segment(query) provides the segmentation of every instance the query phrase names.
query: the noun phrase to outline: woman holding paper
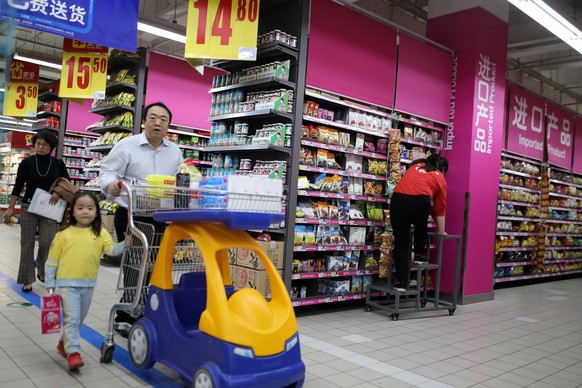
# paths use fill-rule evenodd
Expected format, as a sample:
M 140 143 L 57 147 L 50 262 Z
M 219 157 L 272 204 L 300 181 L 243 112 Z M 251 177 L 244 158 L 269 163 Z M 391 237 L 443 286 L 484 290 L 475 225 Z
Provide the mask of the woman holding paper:
M 26 185 L 26 189 L 22 200 L 20 216 L 21 232 L 21 250 L 19 270 L 16 283 L 22 284 L 22 292 L 31 292 L 32 284 L 35 280 L 35 267 L 37 271 L 36 277 L 39 281 L 44 282 L 45 274 L 45 264 L 50 246 L 57 230 L 57 221 L 29 212 L 28 208 L 37 188 L 48 192 L 55 181 L 60 177 L 69 178 L 67 170 L 63 161 L 52 156 L 52 151 L 57 147 L 58 141 L 50 130 L 44 129 L 39 131 L 33 136 L 32 141 L 35 150 L 34 154 L 22 160 L 18 168 L 14 187 L 12 191 L 8 208 L 4 214 L 4 223 L 9 224 L 18 198 Z M 37 230 L 39 245 L 36 261 L 34 257 L 35 237 Z M 54 193 L 50 200 L 50 204 L 55 205 L 59 199 L 59 195 Z

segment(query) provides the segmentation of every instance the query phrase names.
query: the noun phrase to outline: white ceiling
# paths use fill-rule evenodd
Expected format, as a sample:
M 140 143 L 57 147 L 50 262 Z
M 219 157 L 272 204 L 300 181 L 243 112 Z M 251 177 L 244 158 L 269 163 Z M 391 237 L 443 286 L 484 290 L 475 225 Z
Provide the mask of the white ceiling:
M 582 55 L 576 52 L 522 12 L 510 5 L 509 11 L 508 78 L 573 110 L 582 113 Z M 430 0 L 339 0 L 376 14 L 411 31 L 424 35 Z M 140 19 L 149 19 L 179 31 L 185 31 L 187 7 L 188 2 L 184 0 L 140 0 L 139 9 Z M 37 56 L 42 56 L 59 63 L 62 55 L 62 37 L 27 29 L 17 28 L 15 48 L 19 53 L 33 53 Z M 138 32 L 138 46 L 148 47 L 155 51 L 182 57 L 184 45 L 145 33 Z M 582 31 L 582 0 L 545 0 L 558 12 Z M 6 28 L 0 26 L 0 36 L 7 36 Z M 273 0 L 261 0 L 263 4 Z M 0 69 L 4 65 L 0 61 Z M 287 0 L 291 2 L 298 0 Z

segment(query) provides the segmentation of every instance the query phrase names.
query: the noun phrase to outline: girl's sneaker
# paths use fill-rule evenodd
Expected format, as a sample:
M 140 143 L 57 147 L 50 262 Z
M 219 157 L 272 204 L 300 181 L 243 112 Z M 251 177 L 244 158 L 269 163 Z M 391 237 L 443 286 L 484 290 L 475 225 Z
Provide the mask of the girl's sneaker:
M 75 370 L 85 365 L 84 364 L 84 363 L 80 355 L 80 354 L 75 352 L 75 353 L 70 354 L 68 357 L 68 369 L 71 371 Z
M 64 344 L 63 340 L 59 340 L 58 342 L 57 349 L 58 352 L 62 357 L 67 358 L 67 355 L 64 348 Z

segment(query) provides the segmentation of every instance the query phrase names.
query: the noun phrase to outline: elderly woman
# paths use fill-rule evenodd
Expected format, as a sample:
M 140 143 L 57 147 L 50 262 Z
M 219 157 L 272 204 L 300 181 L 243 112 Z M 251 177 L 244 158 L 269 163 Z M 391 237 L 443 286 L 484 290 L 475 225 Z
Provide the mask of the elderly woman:
M 64 162 L 52 156 L 52 151 L 57 147 L 58 141 L 51 131 L 46 129 L 38 131 L 33 137 L 34 154 L 22 160 L 18 168 L 15 184 L 11 194 L 9 206 L 4 215 L 4 223 L 8 224 L 13 215 L 16 203 L 25 185 L 26 189 L 22 200 L 20 217 L 21 231 L 21 249 L 20 262 L 17 283 L 22 285 L 22 292 L 31 292 L 32 284 L 35 280 L 35 267 L 37 272 L 36 277 L 39 281 L 44 282 L 45 274 L 44 270 L 50 246 L 57 230 L 57 222 L 55 221 L 27 211 L 36 189 L 40 188 L 48 192 L 59 177 L 70 179 Z M 36 259 L 34 259 L 35 235 L 38 230 L 39 247 Z M 51 200 L 52 204 L 56 203 L 59 197 L 55 194 Z

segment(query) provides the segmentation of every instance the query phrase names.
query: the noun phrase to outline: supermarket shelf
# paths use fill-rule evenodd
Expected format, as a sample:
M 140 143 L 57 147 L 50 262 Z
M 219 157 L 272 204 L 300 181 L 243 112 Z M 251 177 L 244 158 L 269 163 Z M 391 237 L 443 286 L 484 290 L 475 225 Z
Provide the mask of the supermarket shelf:
M 87 172 L 91 172 L 91 171 L 95 172 L 99 172 L 100 171 L 100 167 L 83 167 L 83 170 Z
M 582 197 L 578 196 L 571 195 L 559 193 L 551 192 L 550 191 L 549 195 L 555 197 L 565 198 L 567 199 L 582 200 Z
M 499 203 L 501 204 L 505 204 L 517 206 L 537 207 L 539 207 L 539 204 L 537 203 L 532 203 L 516 201 L 506 200 L 499 199 Z
M 546 233 L 546 237 L 582 237 L 582 233 Z
M 285 44 L 280 42 L 275 41 L 267 44 L 263 45 L 257 47 L 257 56 L 261 61 L 267 59 L 285 54 L 294 58 L 297 58 L 298 54 L 297 48 Z M 211 67 L 218 67 L 222 69 L 231 69 L 240 66 L 240 62 L 232 60 L 211 60 Z
M 88 159 L 92 159 L 96 157 L 94 156 L 89 155 L 75 154 L 64 154 L 61 156 L 68 157 L 79 158 Z M 86 149 L 88 149 L 87 147 Z
M 569 211 L 582 211 L 582 208 L 563 207 L 553 206 L 549 206 L 548 209 L 551 210 Z
M 365 293 L 355 293 L 353 294 L 336 295 L 322 296 L 292 300 L 293 307 L 298 307 L 312 305 L 331 303 L 346 301 L 363 299 L 367 298 Z M 371 292 L 371 296 L 380 296 L 383 294 L 380 292 Z
M 546 246 L 546 251 L 551 250 L 582 250 L 582 246 Z
M 378 250 L 380 246 L 374 245 L 349 245 L 317 245 L 297 246 L 293 247 L 295 252 L 304 252 L 325 251 L 335 251 L 358 250 Z
M 100 136 L 96 134 L 88 131 L 85 131 L 68 129 L 65 131 L 65 135 L 78 136 L 83 137 L 87 137 L 96 138 Z
M 326 192 L 317 191 L 309 190 L 298 190 L 296 195 L 303 196 L 326 198 L 346 199 L 359 200 L 373 202 L 388 202 L 388 198 L 380 196 L 375 197 L 375 196 L 356 195 L 350 194 L 345 194 Z
M 101 192 L 101 188 L 99 187 L 84 186 L 80 189 L 86 191 Z
M 107 132 L 132 132 L 133 128 L 128 127 L 119 125 L 111 125 L 107 126 L 91 128 L 90 129 L 91 131 L 97 133 L 101 134 Z
M 501 184 L 498 186 L 504 188 L 509 189 L 523 191 L 539 194 L 541 193 L 541 191 L 537 189 L 533 189 L 520 186 L 509 185 L 505 184 Z
M 582 189 L 582 185 L 568 182 L 563 181 L 555 179 L 549 179 L 549 182 L 552 183 L 560 184 L 570 186 L 576 187 Z
M 582 262 L 582 258 L 561 259 L 551 259 L 547 258 L 544 260 L 544 264 L 547 265 L 565 263 L 571 263 Z
M 326 168 L 304 165 L 298 165 L 299 170 L 306 171 L 323 173 L 340 175 L 341 176 L 345 176 L 358 178 L 375 180 L 380 181 L 386 181 L 387 178 L 385 176 L 369 174 L 367 173 L 347 172 L 343 170 L 336 169 L 330 168 Z
M 280 147 L 269 144 L 252 144 L 250 145 L 244 145 L 238 146 L 234 145 L 230 146 L 209 146 L 201 148 L 202 151 L 217 152 L 240 152 L 260 150 L 266 150 L 290 153 L 292 149 L 284 147 Z
M 196 146 L 190 145 L 181 144 L 173 143 L 176 144 L 179 148 L 183 149 L 187 149 L 194 150 L 203 151 L 204 148 L 200 146 Z
M 416 145 L 423 147 L 436 149 L 438 150 L 442 149 L 442 145 L 436 144 L 432 144 L 419 141 L 412 139 L 410 139 L 403 137 L 400 138 L 401 143 L 405 143 L 409 144 Z
M 282 112 L 272 109 L 264 109 L 262 110 L 258 110 L 246 112 L 235 113 L 222 115 L 212 116 L 208 117 L 208 120 L 213 121 L 233 119 L 242 118 L 262 118 L 274 115 L 283 118 L 290 120 L 294 119 L 291 113 Z
M 497 218 L 498 220 L 509 221 L 523 221 L 538 222 L 542 222 L 543 220 L 539 218 L 520 217 L 504 216 L 498 215 Z
M 38 94 L 38 99 L 43 101 L 47 101 L 59 99 L 59 98 L 58 94 L 50 91 L 44 91 L 44 92 Z
M 40 111 L 38 112 L 37 113 L 36 118 L 43 119 L 41 118 L 54 117 L 60 118 L 62 114 L 50 111 Z
M 541 179 L 541 177 L 534 175 L 533 175 L 526 173 L 521 172 L 508 169 L 501 169 L 500 172 L 525 177 L 531 178 L 539 180 Z
M 495 283 L 523 280 L 539 278 L 542 278 L 558 276 L 575 274 L 582 273 L 582 269 L 580 270 L 565 271 L 550 273 L 532 274 L 526 275 L 516 276 L 497 278 L 494 279 Z
M 342 99 L 333 95 L 330 95 L 320 91 L 307 88 L 305 91 L 305 95 L 311 97 L 347 107 L 370 113 L 387 118 L 391 118 L 390 112 L 386 112 L 374 109 L 368 106 L 359 104 L 358 103 Z
M 128 64 L 138 64 L 141 58 L 137 57 L 120 56 L 122 55 L 118 56 L 108 58 L 108 67 L 110 70 L 114 68 L 116 68 L 120 66 L 125 66 Z
M 384 138 L 389 138 L 389 133 L 380 132 L 372 130 L 348 125 L 332 121 L 314 117 L 306 115 L 303 115 L 303 120 L 331 126 L 348 130 L 352 131 L 371 135 Z
M 271 77 L 262 78 L 250 81 L 240 82 L 236 84 L 220 87 L 210 89 L 208 93 L 214 93 L 241 88 L 245 88 L 251 90 L 255 87 L 264 88 L 262 87 L 277 86 L 285 86 L 292 89 L 296 87 L 295 83 L 284 80 L 270 76 Z
M 128 111 L 133 113 L 135 110 L 133 107 L 119 104 L 115 104 L 117 105 L 110 105 L 101 107 L 93 108 L 89 110 L 89 113 L 91 113 L 103 115 L 110 113 L 121 111 Z
M 365 220 L 348 220 L 330 219 L 308 218 L 297 218 L 295 222 L 297 224 L 325 224 L 332 225 L 330 224 L 339 225 L 364 226 L 385 226 L 385 221 Z
M 67 168 L 76 169 L 85 169 L 85 167 L 80 165 L 66 165 Z
M 502 156 L 517 160 L 525 161 L 525 162 L 536 165 L 537 166 L 541 166 L 543 162 L 535 160 L 534 160 L 530 158 L 524 157 L 518 154 L 506 151 L 502 151 Z
M 387 155 L 374 152 L 360 150 L 356 148 L 350 147 L 343 147 L 335 145 L 313 141 L 305 139 L 301 139 L 301 144 L 306 146 L 310 146 L 328 150 L 346 153 L 379 159 L 382 160 L 387 160 Z
M 347 276 L 368 275 L 378 274 L 379 271 L 376 269 L 374 270 L 356 270 L 334 271 L 317 272 L 305 273 L 295 273 L 291 275 L 291 280 L 308 279 L 312 279 L 327 278 Z
M 512 267 L 516 266 L 535 265 L 536 263 L 536 261 L 523 261 L 521 262 L 498 262 L 496 263 L 496 267 Z
M 106 94 L 114 93 L 115 92 L 125 90 L 130 90 L 134 92 L 137 91 L 137 86 L 136 84 L 132 84 L 121 82 L 112 82 L 114 83 L 107 84 L 106 87 Z
M 89 146 L 85 148 L 87 151 L 98 152 L 102 152 L 111 150 L 114 146 L 113 144 L 107 144 L 105 145 Z
M 495 235 L 502 236 L 537 236 L 537 233 L 535 232 L 523 232 L 503 231 L 499 231 L 495 233 L 497 234 Z
M 499 251 L 535 251 L 536 249 L 535 245 L 530 247 L 501 247 L 500 246 Z
M 577 224 L 582 225 L 582 220 L 575 220 L 557 219 L 541 219 L 539 220 L 545 223 L 558 223 L 573 224 Z
M 77 175 L 73 175 L 69 177 L 72 179 L 87 180 L 95 179 L 94 178 L 96 177 L 83 176 Z
M 421 121 L 415 120 L 411 118 L 405 118 L 401 117 L 396 120 L 406 123 L 422 127 L 427 129 L 434 130 L 442 132 L 444 132 L 444 129 Z

